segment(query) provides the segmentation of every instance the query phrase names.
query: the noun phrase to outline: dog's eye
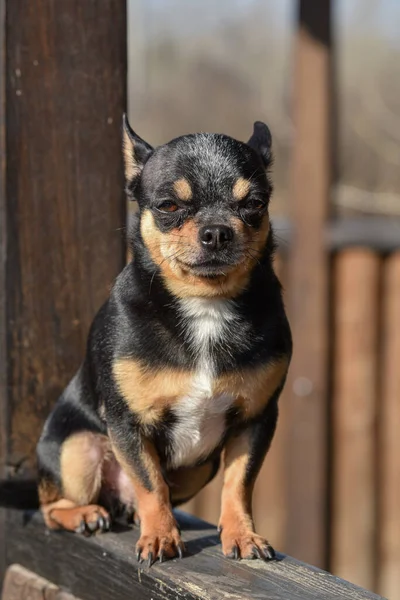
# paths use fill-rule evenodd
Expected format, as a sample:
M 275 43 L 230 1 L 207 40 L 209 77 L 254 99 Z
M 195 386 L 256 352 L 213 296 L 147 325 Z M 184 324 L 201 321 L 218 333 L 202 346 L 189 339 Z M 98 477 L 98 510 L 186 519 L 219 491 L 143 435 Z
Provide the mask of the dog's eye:
M 179 209 L 178 208 L 177 204 L 172 201 L 164 201 L 164 202 L 160 204 L 157 208 L 159 211 L 163 212 L 167 212 L 172 213 L 170 212 L 174 212 Z
M 260 200 L 255 199 L 251 199 L 246 202 L 244 208 L 248 209 L 249 210 L 262 210 L 265 206 L 264 202 L 263 202 Z

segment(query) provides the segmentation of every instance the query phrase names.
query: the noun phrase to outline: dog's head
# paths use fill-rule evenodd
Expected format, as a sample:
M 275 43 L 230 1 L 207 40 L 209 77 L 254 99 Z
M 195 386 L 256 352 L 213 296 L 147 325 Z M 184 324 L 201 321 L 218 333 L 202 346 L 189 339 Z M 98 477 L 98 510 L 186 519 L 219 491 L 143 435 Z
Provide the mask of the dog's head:
M 123 144 L 127 194 L 138 201 L 141 238 L 152 260 L 159 269 L 165 284 L 175 296 L 215 296 L 234 297 L 246 287 L 253 269 L 264 253 L 269 234 L 268 206 L 272 188 L 267 172 L 272 160 L 271 151 L 271 135 L 267 126 L 260 122 L 255 122 L 253 134 L 247 144 L 221 134 L 197 134 L 183 136 L 155 149 L 133 132 L 124 117 Z

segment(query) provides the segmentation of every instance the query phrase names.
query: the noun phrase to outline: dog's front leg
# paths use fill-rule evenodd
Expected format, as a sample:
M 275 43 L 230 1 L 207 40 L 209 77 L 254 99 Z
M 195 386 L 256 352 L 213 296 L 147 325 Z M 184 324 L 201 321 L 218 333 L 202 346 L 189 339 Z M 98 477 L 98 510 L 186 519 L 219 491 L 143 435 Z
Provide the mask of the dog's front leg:
M 110 433 L 114 454 L 125 472 L 131 480 L 134 490 L 137 510 L 140 520 L 141 535 L 136 545 L 137 557 L 139 561 L 147 560 L 149 565 L 158 558 L 160 562 L 164 559 L 182 555 L 184 547 L 176 521 L 172 512 L 169 489 L 163 477 L 158 456 L 154 445 L 137 430 L 121 436 L 121 429 Z
M 277 398 L 272 398 L 263 413 L 258 419 L 250 424 L 239 434 L 230 438 L 225 447 L 224 457 L 225 461 L 221 508 L 221 515 L 219 524 L 223 553 L 230 558 L 256 558 L 269 559 L 274 558 L 275 554 L 268 541 L 255 533 L 252 515 L 252 494 L 255 481 L 274 434 L 278 415 Z

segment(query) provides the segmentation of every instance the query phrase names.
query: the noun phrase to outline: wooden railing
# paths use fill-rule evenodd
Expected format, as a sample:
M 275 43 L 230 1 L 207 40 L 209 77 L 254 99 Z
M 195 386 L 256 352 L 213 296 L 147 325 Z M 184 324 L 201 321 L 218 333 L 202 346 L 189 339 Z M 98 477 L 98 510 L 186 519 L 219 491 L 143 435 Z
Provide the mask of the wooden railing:
M 149 569 L 137 563 L 134 550 L 138 535 L 137 529 L 131 530 L 122 524 L 111 533 L 85 538 L 74 534 L 47 532 L 38 513 L 28 515 L 15 510 L 8 510 L 6 515 L 7 561 L 12 566 L 6 577 L 2 600 L 23 600 L 41 598 L 57 600 L 73 600 L 72 596 L 84 600 L 218 600 L 226 599 L 235 600 L 310 600 L 379 599 L 379 597 L 324 572 L 283 555 L 278 555 L 277 560 L 266 563 L 258 560 L 237 562 L 223 557 L 216 529 L 209 524 L 179 512 L 177 514 L 188 554 L 184 558 L 155 564 Z

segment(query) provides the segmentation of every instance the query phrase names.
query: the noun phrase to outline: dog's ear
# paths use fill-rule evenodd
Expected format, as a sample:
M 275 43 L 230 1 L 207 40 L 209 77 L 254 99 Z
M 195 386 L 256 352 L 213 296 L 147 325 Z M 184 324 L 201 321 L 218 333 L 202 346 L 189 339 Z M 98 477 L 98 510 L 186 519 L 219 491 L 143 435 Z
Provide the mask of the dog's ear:
M 129 196 L 133 196 L 133 193 L 143 168 L 146 162 L 153 151 L 153 148 L 133 131 L 130 125 L 126 113 L 123 116 L 123 151 L 126 185 L 126 190 Z
M 257 120 L 254 125 L 253 133 L 247 144 L 255 150 L 259 155 L 263 163 L 266 168 L 271 164 L 272 158 L 272 152 L 271 148 L 272 144 L 272 136 L 270 131 L 266 124 Z

